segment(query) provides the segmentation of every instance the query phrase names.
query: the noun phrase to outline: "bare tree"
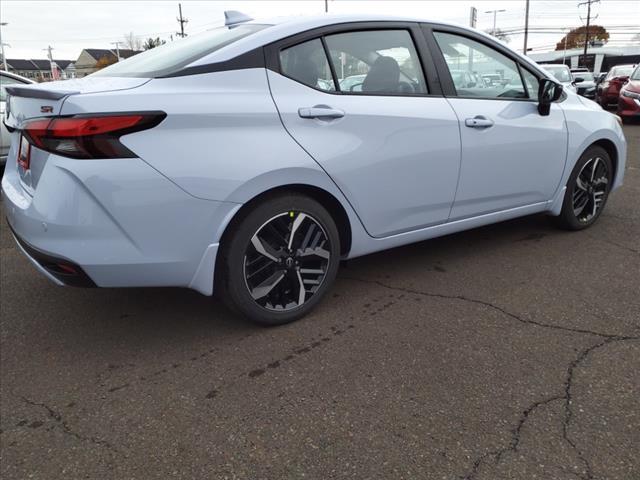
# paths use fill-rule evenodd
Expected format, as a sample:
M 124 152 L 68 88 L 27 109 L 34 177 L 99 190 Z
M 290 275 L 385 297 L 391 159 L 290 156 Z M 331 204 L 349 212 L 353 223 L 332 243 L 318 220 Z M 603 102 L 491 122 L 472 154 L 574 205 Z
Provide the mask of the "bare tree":
M 499 28 L 496 28 L 495 31 L 492 29 L 486 30 L 486 33 L 506 43 L 509 43 L 510 39 L 510 36 Z
M 123 39 L 123 43 L 126 48 L 131 50 L 138 51 L 142 50 L 142 41 L 135 36 L 133 32 L 129 32 L 128 34 L 124 34 Z

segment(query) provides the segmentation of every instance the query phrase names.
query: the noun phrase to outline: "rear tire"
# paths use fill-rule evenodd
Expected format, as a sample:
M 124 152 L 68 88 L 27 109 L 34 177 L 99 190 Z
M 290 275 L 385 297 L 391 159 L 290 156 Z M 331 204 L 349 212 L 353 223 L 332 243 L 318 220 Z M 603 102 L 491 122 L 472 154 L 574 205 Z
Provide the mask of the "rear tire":
M 330 288 L 336 277 L 340 258 L 340 239 L 334 220 L 324 207 L 316 201 L 301 194 L 292 193 L 268 197 L 256 205 L 231 226 L 223 241 L 216 274 L 216 288 L 221 299 L 230 307 L 253 321 L 265 325 L 281 325 L 297 320 L 309 313 L 321 300 Z
M 581 230 L 589 227 L 596 222 L 605 206 L 610 191 L 613 174 L 612 164 L 609 154 L 602 148 L 598 146 L 591 146 L 585 151 L 576 164 L 567 183 L 561 214 L 556 217 L 551 217 L 555 225 L 561 228 L 569 230 Z

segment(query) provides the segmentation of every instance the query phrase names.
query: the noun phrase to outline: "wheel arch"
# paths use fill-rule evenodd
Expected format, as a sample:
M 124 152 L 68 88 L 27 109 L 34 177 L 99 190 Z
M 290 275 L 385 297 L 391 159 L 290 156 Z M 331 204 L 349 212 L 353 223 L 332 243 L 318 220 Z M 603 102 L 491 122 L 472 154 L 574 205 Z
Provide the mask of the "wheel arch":
M 276 186 L 255 195 L 243 204 L 241 208 L 237 211 L 225 227 L 220 237 L 220 245 L 224 245 L 229 239 L 229 235 L 233 230 L 234 226 L 241 222 L 247 214 L 257 204 L 263 201 L 267 198 L 288 193 L 298 193 L 312 198 L 322 205 L 329 213 L 336 223 L 340 239 L 340 248 L 341 256 L 346 257 L 351 249 L 353 234 L 351 220 L 347 211 L 343 205 L 334 194 L 322 188 L 315 185 L 300 183 L 294 183 Z

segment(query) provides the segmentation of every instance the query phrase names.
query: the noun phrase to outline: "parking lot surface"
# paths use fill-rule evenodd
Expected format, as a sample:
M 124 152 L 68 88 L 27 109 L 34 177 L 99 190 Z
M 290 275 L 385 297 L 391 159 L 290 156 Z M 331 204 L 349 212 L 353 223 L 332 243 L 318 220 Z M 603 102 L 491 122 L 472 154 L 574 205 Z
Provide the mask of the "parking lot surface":
M 581 479 L 633 480 L 640 476 L 640 125 L 625 126 L 629 149 L 625 186 L 613 194 L 599 222 L 589 230 L 573 233 L 556 230 L 541 216 L 529 217 L 384 252 L 348 262 L 328 299 L 309 317 L 285 327 L 265 329 L 240 320 L 210 298 L 183 289 L 79 289 L 54 287 L 18 252 L 3 220 L 1 228 L 0 475 L 3 479 L 144 479 L 148 478 L 311 479 Z

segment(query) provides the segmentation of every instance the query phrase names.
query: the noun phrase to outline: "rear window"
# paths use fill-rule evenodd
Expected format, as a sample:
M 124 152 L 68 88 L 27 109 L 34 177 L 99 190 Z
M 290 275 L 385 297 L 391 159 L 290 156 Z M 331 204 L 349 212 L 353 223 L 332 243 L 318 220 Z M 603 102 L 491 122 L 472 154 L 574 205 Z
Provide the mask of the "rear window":
M 250 24 L 242 24 L 237 26 L 216 28 L 203 33 L 171 42 L 136 55 L 93 73 L 92 76 L 122 77 L 132 77 L 149 78 L 167 75 L 178 71 L 190 63 L 230 44 L 268 27 L 270 25 Z

